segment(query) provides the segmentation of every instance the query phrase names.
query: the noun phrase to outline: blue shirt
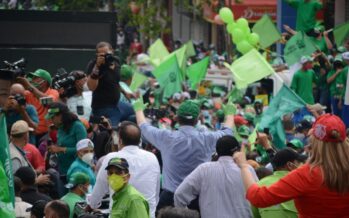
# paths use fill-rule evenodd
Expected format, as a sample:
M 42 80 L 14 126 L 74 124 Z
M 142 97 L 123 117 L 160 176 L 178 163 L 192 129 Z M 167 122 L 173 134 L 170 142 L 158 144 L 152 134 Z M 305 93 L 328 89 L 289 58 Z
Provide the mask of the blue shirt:
M 232 129 L 224 127 L 223 129 L 215 132 L 209 131 L 200 131 L 191 126 L 180 126 L 178 130 L 174 131 L 163 129 L 159 129 L 150 125 L 149 123 L 142 123 L 140 126 L 143 137 L 160 151 L 163 159 L 163 188 L 171 192 L 174 192 L 185 177 L 189 174 L 199 165 L 210 160 L 212 154 L 215 150 L 217 140 L 224 135 L 232 135 Z
M 68 182 L 70 177 L 73 173 L 78 172 L 82 172 L 88 175 L 90 180 L 90 184 L 92 187 L 94 186 L 96 181 L 96 177 L 93 170 L 92 169 L 88 164 L 83 161 L 82 161 L 78 156 L 69 168 L 67 172 L 67 180 Z
M 16 122 L 20 120 L 24 120 L 20 113 L 17 112 L 12 110 L 9 110 L 6 114 L 6 116 L 7 128 L 11 129 L 12 125 Z M 26 108 L 25 109 L 28 115 L 33 122 L 37 124 L 39 123 L 39 120 L 37 112 L 34 106 L 30 104 L 26 104 Z M 36 143 L 35 137 L 33 133 L 30 133 L 29 143 L 35 145 Z M 10 132 L 9 130 L 8 132 Z

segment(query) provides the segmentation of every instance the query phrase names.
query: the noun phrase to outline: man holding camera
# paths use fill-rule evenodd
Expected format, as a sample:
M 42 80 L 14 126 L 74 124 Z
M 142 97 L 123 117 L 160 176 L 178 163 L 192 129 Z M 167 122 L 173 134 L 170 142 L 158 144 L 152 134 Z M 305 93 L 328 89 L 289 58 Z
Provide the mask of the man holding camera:
M 34 106 L 29 104 L 27 104 L 25 97 L 25 91 L 24 87 L 20 84 L 16 83 L 11 86 L 10 91 L 10 95 L 5 104 L 3 108 L 3 111 L 5 111 L 8 131 L 9 133 L 12 126 L 15 122 L 19 120 L 23 120 L 27 122 L 29 126 L 35 130 L 39 121 L 37 112 Z M 35 136 L 31 133 L 30 136 L 29 142 L 32 144 L 36 144 Z
M 40 138 L 45 135 L 48 131 L 48 125 L 45 119 L 45 115 L 47 114 L 48 108 L 47 109 L 48 104 L 59 99 L 59 95 L 58 91 L 50 88 L 52 80 L 50 73 L 42 69 L 39 69 L 29 75 L 33 76 L 30 82 L 27 78 L 21 77 L 17 77 L 17 81 L 23 85 L 25 89 L 30 92 L 26 92 L 26 100 L 28 104 L 32 104 L 36 109 L 39 117 L 39 122 L 37 127 L 35 131 L 36 137 L 37 142 L 39 142 Z
M 120 79 L 119 66 L 117 60 L 113 55 L 113 50 L 110 44 L 106 42 L 99 42 L 96 47 L 97 56 L 95 60 L 91 61 L 88 65 L 87 70 L 88 77 L 87 84 L 88 88 L 93 92 L 92 101 L 92 110 L 93 116 L 98 117 L 104 116 L 111 120 L 113 126 L 117 126 L 120 120 L 121 114 L 118 105 L 119 100 L 120 96 L 120 90 L 119 83 Z

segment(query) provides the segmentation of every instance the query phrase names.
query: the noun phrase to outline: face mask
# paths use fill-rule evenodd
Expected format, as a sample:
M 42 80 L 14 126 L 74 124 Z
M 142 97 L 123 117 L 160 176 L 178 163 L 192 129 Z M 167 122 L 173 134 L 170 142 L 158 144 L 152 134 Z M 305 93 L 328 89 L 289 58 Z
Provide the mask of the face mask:
M 85 84 L 84 82 L 83 89 L 84 93 L 86 91 L 90 91 L 87 85 L 87 81 Z
M 31 84 L 36 88 L 39 88 L 44 81 L 38 82 L 40 83 L 34 82 L 32 80 Z
M 81 159 L 82 161 L 91 166 L 93 165 L 93 160 L 94 154 L 92 153 L 87 153 L 83 155 Z
M 111 188 L 116 192 L 120 190 L 124 185 L 125 184 L 124 177 L 119 175 L 113 174 L 109 176 L 108 177 L 108 182 Z

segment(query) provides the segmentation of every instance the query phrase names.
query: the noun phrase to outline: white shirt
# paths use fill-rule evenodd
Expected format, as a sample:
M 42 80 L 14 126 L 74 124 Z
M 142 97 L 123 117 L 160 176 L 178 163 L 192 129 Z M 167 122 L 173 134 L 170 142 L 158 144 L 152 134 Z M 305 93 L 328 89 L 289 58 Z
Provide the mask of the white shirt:
M 344 99 L 344 103 L 345 105 L 349 105 L 349 68 L 347 73 L 346 71 L 347 75 L 346 88 Z
M 199 165 L 192 173 L 187 176 L 177 189 L 174 196 L 174 203 L 176 207 L 186 207 L 193 200 L 197 197 L 199 197 L 199 201 L 200 213 L 202 218 L 232 218 L 230 217 L 239 218 L 247 218 L 252 217 L 250 205 L 246 199 L 244 186 L 242 181 L 240 169 L 230 156 L 222 156 L 215 162 L 209 162 Z M 252 167 L 249 168 L 254 177 L 255 181 L 259 181 Z
M 32 205 L 26 202 L 22 201 L 23 200 L 19 197 L 15 197 L 15 212 L 16 218 L 30 218 L 31 216 L 29 210 L 28 212 L 26 211 L 27 209 L 32 207 Z
M 89 203 L 92 208 L 98 208 L 101 201 L 104 196 L 108 193 L 112 196 L 114 192 L 109 188 L 107 177 L 107 172 L 105 169 L 107 166 L 110 159 L 117 157 L 126 159 L 129 165 L 129 169 L 130 177 L 129 184 L 133 185 L 140 193 L 142 193 L 149 204 L 151 217 L 155 218 L 155 213 L 157 204 L 159 200 L 160 182 L 160 167 L 156 156 L 152 153 L 139 148 L 138 146 L 129 146 L 131 145 L 123 147 L 119 152 L 113 152 L 108 154 L 104 159 L 101 167 L 97 175 L 96 182 L 92 193 L 89 199 Z M 110 198 L 110 207 L 112 206 L 113 202 L 112 198 Z
M 92 98 L 92 92 L 90 91 L 84 91 L 82 94 L 82 96 L 76 96 L 76 95 L 69 98 L 68 98 L 66 103 L 70 111 L 75 114 L 80 118 L 82 118 L 88 121 L 90 118 L 91 112 L 92 110 L 91 106 Z M 83 110 L 83 114 L 78 114 L 77 106 L 82 106 Z

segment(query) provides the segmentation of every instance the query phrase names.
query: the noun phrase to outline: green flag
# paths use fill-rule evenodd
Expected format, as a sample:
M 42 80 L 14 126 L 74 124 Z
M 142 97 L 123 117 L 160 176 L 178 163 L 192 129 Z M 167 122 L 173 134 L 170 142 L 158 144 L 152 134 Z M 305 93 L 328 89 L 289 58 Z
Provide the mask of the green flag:
M 132 92 L 135 92 L 147 79 L 147 77 L 142 74 L 138 72 L 135 72 L 133 76 L 131 84 L 130 83 L 130 88 Z
M 234 87 L 228 95 L 229 101 L 234 102 L 234 103 L 241 100 L 244 94 L 243 92 L 242 94 L 242 91 L 235 87 Z
M 252 50 L 233 62 L 231 66 L 225 63 L 225 66 L 230 69 L 233 75 L 236 86 L 239 89 L 246 88 L 248 85 L 274 73 L 273 69 L 270 65 L 258 51 L 254 49 Z
M 284 49 L 284 54 L 285 60 L 288 65 L 288 66 L 292 66 L 293 64 L 298 63 L 302 56 L 311 56 L 312 53 L 317 50 L 312 41 L 306 34 L 302 32 L 298 32 L 298 33 L 288 40 Z
M 306 104 L 302 99 L 293 92 L 290 88 L 285 85 L 279 90 L 276 96 L 272 99 L 267 110 L 263 113 L 261 121 L 259 125 L 259 129 L 269 128 L 270 133 L 273 137 L 273 142 L 276 147 L 281 149 L 281 148 L 285 147 L 285 134 L 283 126 L 282 121 L 283 116 L 289 113 L 291 113 L 298 109 L 303 108 Z
M 187 71 L 187 75 L 191 84 L 191 88 L 194 89 L 196 89 L 196 85 L 200 83 L 200 81 L 206 77 L 207 70 L 209 63 L 210 60 L 208 56 L 200 61 L 188 67 Z
M 153 74 L 156 78 L 159 83 L 161 88 L 163 88 L 163 98 L 167 98 L 172 96 L 174 93 L 179 92 L 182 90 L 181 81 L 181 72 L 178 65 L 177 56 L 175 55 L 171 55 L 171 57 L 166 60 L 157 67 L 153 72 Z
M 15 200 L 13 180 L 12 165 L 9 149 L 9 145 L 7 133 L 6 122 L 4 113 L 0 113 L 0 185 L 1 183 L 0 192 L 0 217 L 15 217 L 14 210 L 14 204 Z
M 185 42 L 186 48 L 186 57 L 188 58 L 196 55 L 196 53 L 192 40 L 189 40 L 186 44 Z
M 177 57 L 178 64 L 179 68 L 180 68 L 182 81 L 185 80 L 186 65 L 187 59 L 186 53 L 187 51 L 187 45 L 185 44 L 180 48 L 173 52 Z
M 249 135 L 248 140 L 249 143 L 251 147 L 250 149 L 252 152 L 255 148 L 255 144 L 257 137 L 257 132 L 259 124 L 258 123 L 255 127 L 253 132 Z
M 252 29 L 253 32 L 258 34 L 260 38 L 260 44 L 262 48 L 266 48 L 270 46 L 274 43 L 281 39 L 281 35 L 280 33 L 271 19 L 266 13 L 261 19 L 256 22 Z
M 170 54 L 169 53 L 166 47 L 161 39 L 157 39 L 149 48 L 148 51 L 150 59 L 150 61 L 154 66 L 158 66 L 162 61 L 166 57 Z
M 337 47 L 338 47 L 342 46 L 346 38 L 348 37 L 349 33 L 349 22 L 342 24 L 335 27 L 333 31 L 334 36 Z

